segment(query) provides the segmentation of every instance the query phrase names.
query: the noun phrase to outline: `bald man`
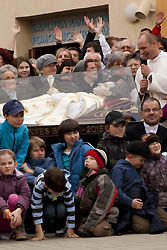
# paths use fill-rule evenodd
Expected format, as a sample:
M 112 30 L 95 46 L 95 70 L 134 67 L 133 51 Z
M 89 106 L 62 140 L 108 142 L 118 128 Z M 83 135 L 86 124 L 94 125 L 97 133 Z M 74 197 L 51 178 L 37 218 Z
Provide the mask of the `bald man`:
M 156 98 L 160 101 L 162 108 L 166 105 L 167 101 L 167 53 L 159 50 L 156 36 L 152 34 L 148 33 L 145 33 L 140 35 L 137 42 L 138 48 L 140 50 L 140 54 L 143 59 L 147 60 L 147 65 L 142 64 L 140 68 L 138 69 L 135 80 L 139 93 L 144 96 L 147 92 L 150 96 L 152 96 Z

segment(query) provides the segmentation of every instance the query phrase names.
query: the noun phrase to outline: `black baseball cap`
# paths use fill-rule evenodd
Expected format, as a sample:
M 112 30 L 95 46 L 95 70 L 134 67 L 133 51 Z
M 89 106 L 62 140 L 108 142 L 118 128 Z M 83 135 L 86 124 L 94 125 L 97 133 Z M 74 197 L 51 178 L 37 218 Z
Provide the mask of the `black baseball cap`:
M 120 123 L 121 122 L 126 122 L 124 117 L 122 113 L 121 112 L 115 111 L 114 110 L 110 112 L 106 115 L 105 120 L 105 125 L 116 124 Z

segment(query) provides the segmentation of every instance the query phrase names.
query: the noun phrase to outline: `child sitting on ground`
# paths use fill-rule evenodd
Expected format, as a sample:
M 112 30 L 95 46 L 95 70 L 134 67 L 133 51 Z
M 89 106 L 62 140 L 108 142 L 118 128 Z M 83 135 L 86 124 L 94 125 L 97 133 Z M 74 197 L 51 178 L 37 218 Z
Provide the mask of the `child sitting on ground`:
M 36 177 L 40 174 L 46 169 L 55 167 L 55 163 L 53 159 L 49 157 L 45 158 L 46 145 L 43 139 L 40 138 L 35 136 L 31 136 L 29 140 L 29 146 L 27 155 L 26 159 L 26 163 L 24 163 L 21 167 L 25 173 L 27 180 L 28 183 L 32 192 L 34 185 Z
M 9 100 L 3 107 L 3 113 L 4 117 L 6 120 L 1 124 L 0 125 L 0 149 L 10 149 L 16 154 L 17 168 L 18 170 L 20 167 L 24 162 L 27 153 L 28 147 L 28 131 L 27 126 L 23 125 L 24 117 L 24 108 L 22 104 L 17 100 Z
M 115 186 L 109 177 L 108 172 L 105 166 L 107 162 L 107 157 L 104 151 L 97 149 L 92 149 L 87 152 L 85 162 L 85 171 L 87 168 L 87 175 L 81 181 L 79 186 L 77 190 L 76 199 L 78 206 L 78 212 L 80 219 L 79 235 L 84 237 L 91 236 L 101 237 L 108 236 L 112 235 L 114 233 L 114 229 L 115 228 L 111 227 L 117 223 L 117 218 L 119 213 L 118 208 L 114 207 L 114 202 L 117 196 L 117 190 Z
M 148 145 L 139 141 L 135 141 L 130 143 L 127 147 L 126 155 L 126 159 L 119 160 L 112 170 L 111 174 L 112 180 L 118 189 L 119 199 L 118 207 L 120 212 L 118 220 L 117 229 L 117 234 L 122 234 L 128 232 L 129 229 L 137 233 L 159 233 L 163 232 L 162 224 L 159 217 L 157 213 L 158 199 L 157 194 L 154 192 L 148 191 L 146 187 L 143 183 L 142 179 L 137 170 L 144 164 L 145 159 L 150 158 L 150 151 Z
M 90 144 L 83 142 L 83 141 L 80 137 L 80 128 L 78 122 L 72 119 L 68 119 L 63 121 L 62 121 L 58 128 L 58 132 L 63 142 L 63 143 L 52 144 L 51 146 L 53 150 L 55 161 L 58 168 L 67 170 L 71 173 L 70 174 L 69 180 L 72 186 L 73 195 L 75 196 L 77 185 L 78 187 L 80 177 L 79 176 L 79 175 L 82 171 L 84 167 L 84 162 L 86 153 L 91 149 L 93 148 Z
M 126 145 L 125 134 L 126 122 L 124 116 L 123 118 L 123 114 L 117 111 L 111 111 L 106 115 L 105 120 L 105 128 L 106 132 L 103 133 L 103 137 L 102 138 L 99 142 L 97 146 L 97 148 L 104 150 L 107 155 L 108 163 L 107 161 L 107 166 L 106 166 L 110 173 L 111 170 L 119 159 L 125 158 L 125 153 Z
M 74 233 L 75 223 L 75 211 L 74 200 L 71 188 L 71 185 L 68 180 L 69 174 L 67 170 L 61 170 L 57 168 L 50 168 L 43 173 L 38 176 L 34 189 L 33 188 L 32 202 L 31 206 L 32 210 L 32 214 L 34 219 L 34 223 L 36 228 L 36 236 L 32 240 L 36 241 L 45 239 L 44 233 L 42 229 L 42 224 L 44 220 L 45 230 L 47 231 L 48 229 L 53 232 L 52 230 L 58 234 L 60 233 L 65 226 L 67 226 L 67 237 L 74 238 L 79 237 Z
M 17 164 L 15 154 L 11 150 L 7 149 L 2 149 L 0 152 L 0 239 L 10 239 L 13 233 L 15 233 L 15 240 L 27 240 L 26 234 L 24 228 L 24 219 L 25 213 L 28 208 L 30 204 L 30 198 L 31 194 L 25 177 L 21 172 L 16 169 Z
M 165 231 L 167 228 L 167 156 L 162 155 L 161 150 L 161 145 L 159 137 L 156 134 L 150 133 L 146 134 L 142 137 L 142 142 L 146 142 L 149 147 L 151 154 L 151 158 L 146 160 L 143 165 L 140 171 L 140 174 L 144 181 L 144 182 L 148 189 L 153 191 L 158 192 L 158 213 L 162 221 L 164 229 Z

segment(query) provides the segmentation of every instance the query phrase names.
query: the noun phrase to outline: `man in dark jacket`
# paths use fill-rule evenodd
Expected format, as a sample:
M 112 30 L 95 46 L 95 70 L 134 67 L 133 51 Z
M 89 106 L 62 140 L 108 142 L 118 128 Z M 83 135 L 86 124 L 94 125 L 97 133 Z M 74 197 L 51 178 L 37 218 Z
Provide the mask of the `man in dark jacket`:
M 166 152 L 167 150 L 167 128 L 164 127 L 159 124 L 160 120 L 162 116 L 162 112 L 161 107 L 159 102 L 156 98 L 150 97 L 149 97 L 145 99 L 141 105 L 141 115 L 144 121 L 128 127 L 126 130 L 126 137 L 127 141 L 129 141 L 140 140 L 142 136 L 143 135 L 147 133 L 154 133 L 158 135 L 160 139 L 160 141 L 162 148 L 162 152 Z

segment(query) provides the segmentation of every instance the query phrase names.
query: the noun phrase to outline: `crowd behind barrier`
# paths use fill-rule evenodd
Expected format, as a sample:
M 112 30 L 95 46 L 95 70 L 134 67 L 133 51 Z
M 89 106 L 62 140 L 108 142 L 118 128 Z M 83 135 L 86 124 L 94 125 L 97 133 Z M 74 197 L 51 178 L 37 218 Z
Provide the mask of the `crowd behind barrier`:
M 167 39 L 161 37 L 161 25 L 166 19 L 163 12 L 156 13 L 155 27 L 151 30 L 145 27 L 140 31 L 137 40 L 137 50 L 134 42 L 126 38 L 111 37 L 105 38 L 103 31 L 105 23 L 100 16 L 95 20 L 84 17 L 88 30 L 85 40 L 79 32 L 73 32 L 73 41 L 78 43 L 78 47 L 70 47 L 62 45 L 62 30 L 56 26 L 54 35 L 56 42 L 54 54 L 45 54 L 35 59 L 29 59 L 22 57 L 14 58 L 14 50 L 17 33 L 22 32 L 17 24 L 12 30 L 13 37 L 8 49 L 0 48 L 0 218 L 0 239 L 8 240 L 13 238 L 19 241 L 28 239 L 26 233 L 36 233 L 32 240 L 37 241 L 46 239 L 45 233 L 53 232 L 59 237 L 66 236 L 70 238 L 120 235 L 131 232 L 157 234 L 167 230 L 167 202 L 166 198 L 167 182 L 167 128 L 160 123 L 165 123 L 167 116 L 167 88 L 166 81 Z M 37 136 L 28 136 L 28 127 L 57 126 L 58 141 L 52 142 L 50 155 L 46 155 L 47 147 L 45 141 Z M 96 146 L 82 140 L 81 128 L 82 124 L 104 124 L 104 131 Z M 135 121 L 134 125 L 127 127 L 127 119 Z
M 131 100 L 131 95 L 132 91 L 137 93 L 135 83 L 129 68 L 122 68 L 118 69 L 106 69 L 97 71 L 83 72 L 78 72 L 60 75 L 38 76 L 26 78 L 21 78 L 5 80 L 1 80 L 0 83 L 1 88 L 0 95 L 1 104 L 0 105 L 0 115 L 1 113 L 0 121 L 2 122 L 4 119 L 2 110 L 4 103 L 10 100 L 8 95 L 3 92 L 9 90 L 8 86 L 15 85 L 12 89 L 16 99 L 20 100 L 25 107 L 25 118 L 24 123 L 28 125 L 59 125 L 62 120 L 69 118 L 78 120 L 81 124 L 86 122 L 88 124 L 92 122 L 96 124 L 100 123 L 104 123 L 104 117 L 112 109 L 123 112 L 125 116 L 131 116 L 138 120 L 140 119 L 139 112 L 139 107 L 140 99 L 135 104 Z M 92 88 L 89 83 L 89 82 L 93 83 Z M 37 87 L 40 85 L 44 86 L 41 88 Z

